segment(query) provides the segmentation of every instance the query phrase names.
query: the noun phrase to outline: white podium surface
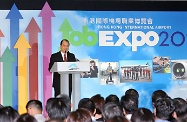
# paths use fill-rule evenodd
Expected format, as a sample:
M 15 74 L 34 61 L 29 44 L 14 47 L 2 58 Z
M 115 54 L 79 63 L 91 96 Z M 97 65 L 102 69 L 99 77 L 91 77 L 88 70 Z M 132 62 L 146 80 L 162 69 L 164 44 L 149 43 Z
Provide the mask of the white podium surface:
M 80 73 L 85 72 L 91 71 L 90 70 L 90 62 L 55 62 L 52 67 L 50 71 L 51 72 L 57 72 L 59 73 L 61 77 L 60 81 L 61 94 L 65 94 L 69 95 L 69 74 L 72 74 L 72 97 L 73 110 L 76 110 L 78 108 L 78 104 L 81 98 L 81 90 Z

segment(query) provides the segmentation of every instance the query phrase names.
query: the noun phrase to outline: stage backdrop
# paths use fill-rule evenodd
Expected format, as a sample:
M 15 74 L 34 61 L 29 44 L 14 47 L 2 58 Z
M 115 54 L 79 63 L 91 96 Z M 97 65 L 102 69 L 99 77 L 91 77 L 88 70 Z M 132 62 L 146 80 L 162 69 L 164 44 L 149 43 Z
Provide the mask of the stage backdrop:
M 140 96 L 139 101 L 139 107 L 146 107 L 152 110 L 151 99 L 152 92 L 159 89 L 165 90 L 172 98 L 179 97 L 186 99 L 187 85 L 186 86 L 187 73 L 187 54 L 187 38 L 187 12 L 141 11 L 56 11 L 52 10 L 47 2 L 41 10 L 19 10 L 15 4 L 8 10 L 0 10 L 1 15 L 0 18 L 0 79 L 1 83 L 0 88 L 0 92 L 1 104 L 13 106 L 21 113 L 25 112 L 25 106 L 28 100 L 33 99 L 39 99 L 45 104 L 46 100 L 53 96 L 52 81 L 52 75 L 48 70 L 48 65 L 51 54 L 59 51 L 60 41 L 65 38 L 70 41 L 70 52 L 74 53 L 77 59 L 82 60 L 94 61 L 98 71 L 96 77 L 91 77 L 91 72 L 85 72 L 80 75 L 81 79 L 81 98 L 90 97 L 96 94 L 100 94 L 105 97 L 111 94 L 115 94 L 120 98 L 128 89 L 132 88 L 138 91 Z

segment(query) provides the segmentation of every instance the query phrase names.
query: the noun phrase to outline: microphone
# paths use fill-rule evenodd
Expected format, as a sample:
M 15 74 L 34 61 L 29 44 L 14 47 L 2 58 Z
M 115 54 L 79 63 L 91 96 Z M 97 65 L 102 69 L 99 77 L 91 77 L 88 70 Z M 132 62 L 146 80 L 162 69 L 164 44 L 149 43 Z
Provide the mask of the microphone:
M 65 53 L 66 55 L 66 50 Z
M 79 63 L 79 59 L 75 58 L 77 63 L 78 61 Z

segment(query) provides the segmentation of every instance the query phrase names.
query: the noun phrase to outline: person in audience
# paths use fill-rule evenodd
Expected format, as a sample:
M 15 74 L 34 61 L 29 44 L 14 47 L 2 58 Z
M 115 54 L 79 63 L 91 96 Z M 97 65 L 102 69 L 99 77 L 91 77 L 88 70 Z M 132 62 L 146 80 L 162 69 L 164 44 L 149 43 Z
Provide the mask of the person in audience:
M 68 108 L 70 112 L 71 110 L 71 101 L 68 95 L 66 94 L 61 94 L 56 97 L 57 98 L 58 98 L 62 100 L 62 102 L 66 104 L 69 108 Z
M 65 121 L 67 117 L 68 116 L 70 111 L 69 112 L 69 108 L 64 102 L 63 104 L 62 100 L 56 98 L 54 99 L 49 100 L 51 101 L 47 101 L 47 105 L 46 107 L 47 113 L 48 115 L 47 120 L 51 119 L 55 119 Z
M 139 108 L 134 112 L 133 113 L 131 118 L 131 122 L 154 122 L 155 121 L 154 116 L 150 110 L 146 108 Z
M 184 116 L 182 117 L 184 118 L 178 118 L 176 122 L 187 122 L 187 115 L 186 115 Z
M 139 93 L 134 89 L 129 89 L 125 92 L 125 96 L 126 94 L 130 94 L 134 96 L 138 99 L 139 97 Z
M 129 121 L 126 117 L 122 116 L 116 116 L 106 121 L 107 122 L 129 122 Z
M 17 122 L 40 122 L 36 120 L 34 116 L 30 115 L 27 113 L 21 115 L 14 121 Z M 44 120 L 44 122 L 45 122 L 45 121 Z
M 102 113 L 104 121 L 107 121 L 112 118 L 116 116 L 124 116 L 124 112 L 122 106 L 121 105 L 114 102 L 109 102 L 107 103 L 103 106 Z
M 92 119 L 93 122 L 97 120 L 95 119 L 94 115 L 96 111 L 95 105 L 93 101 L 89 98 L 84 98 L 80 100 L 78 104 L 78 108 L 82 108 L 88 110 Z
M 138 109 L 138 100 L 136 96 L 129 94 L 127 94 L 121 97 L 121 105 L 125 111 L 125 115 L 128 120 L 130 120 L 132 115 L 132 113 Z
M 118 96 L 113 94 L 110 94 L 110 95 L 106 97 L 105 102 L 105 104 L 109 102 L 114 102 L 118 104 L 120 103 Z
M 187 121 L 187 103 L 184 99 L 180 98 L 174 98 L 173 101 L 175 108 L 174 112 L 173 113 L 173 118 L 176 118 L 174 119 L 179 120 L 180 119 L 181 120 L 185 120 L 186 119 Z
M 14 122 L 14 121 L 18 116 L 19 118 L 19 114 L 16 110 L 9 106 L 7 106 L 0 109 L 0 122 Z
M 68 115 L 67 120 L 66 122 L 92 122 L 92 121 L 89 111 L 85 109 L 81 108 L 82 109 L 77 109 L 77 110 L 72 112 Z
M 170 118 L 175 108 L 175 107 L 171 98 L 167 97 L 163 98 L 161 98 L 157 99 L 154 105 L 154 112 L 155 118 L 155 122 L 168 122 L 168 121 Z
M 94 116 L 97 122 L 98 121 L 103 121 L 102 112 L 101 111 L 105 103 L 104 98 L 105 97 L 103 97 L 99 94 L 97 94 L 93 96 L 92 95 L 91 99 L 94 103 L 95 105 L 96 111 Z
M 49 98 L 46 103 L 46 104 L 45 108 L 47 113 L 46 120 L 49 120 L 50 119 L 48 113 L 48 112 L 51 108 L 51 105 L 59 98 Z
M 56 98 L 49 98 L 46 103 L 46 108 L 45 106 L 46 110 L 47 112 L 51 107 L 52 103 L 53 103 L 58 99 Z
M 4 107 L 4 106 L 0 104 L 0 109 Z
M 32 116 L 34 116 L 37 121 L 40 122 L 45 122 L 46 119 L 44 117 L 42 113 L 43 109 L 42 104 L 39 100 L 31 100 L 27 103 L 26 107 L 27 113 Z
M 51 119 L 46 121 L 44 122 L 66 122 L 66 121 L 54 119 Z
M 162 98 L 164 98 L 168 96 L 165 91 L 161 90 L 157 90 L 153 92 L 152 95 L 152 104 L 154 109 L 154 105 L 157 99 Z

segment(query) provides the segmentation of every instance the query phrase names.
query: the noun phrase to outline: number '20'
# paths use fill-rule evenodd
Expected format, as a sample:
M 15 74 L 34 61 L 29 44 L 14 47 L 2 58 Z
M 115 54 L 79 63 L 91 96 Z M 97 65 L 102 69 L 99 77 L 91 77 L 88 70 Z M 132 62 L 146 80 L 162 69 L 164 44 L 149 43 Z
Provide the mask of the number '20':
M 160 36 L 164 36 L 164 38 L 161 44 L 159 45 L 162 46 L 168 46 L 170 45 L 166 42 L 169 37 L 171 41 L 171 43 L 175 46 L 179 46 L 183 45 L 185 41 L 185 37 L 183 33 L 179 31 L 174 32 L 171 36 L 170 38 L 169 35 L 167 32 L 163 31 L 158 35 Z M 178 36 L 177 35 L 182 37 L 178 40 L 174 40 L 175 38 L 173 37 Z

